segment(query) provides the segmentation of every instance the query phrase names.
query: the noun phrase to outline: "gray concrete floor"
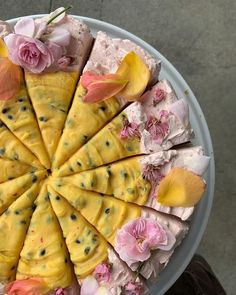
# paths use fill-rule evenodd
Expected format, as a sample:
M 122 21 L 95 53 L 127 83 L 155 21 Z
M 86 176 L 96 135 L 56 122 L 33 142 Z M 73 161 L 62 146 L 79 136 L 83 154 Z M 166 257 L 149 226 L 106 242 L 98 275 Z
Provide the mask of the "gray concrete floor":
M 205 114 L 212 136 L 216 160 L 216 187 L 215 198 L 212 212 L 206 232 L 199 248 L 199 252 L 208 260 L 229 295 L 235 294 L 236 282 L 236 201 L 236 155 L 235 151 L 236 141 L 235 131 L 236 127 L 235 113 L 236 109 L 236 0 L 113 0 L 71 0 L 67 1 L 53 0 L 49 1 L 45 0 L 0 0 L 0 19 L 7 19 L 19 16 L 40 13 L 47 13 L 51 9 L 70 4 L 74 5 L 71 13 L 100 19 L 122 27 L 142 38 L 156 48 L 172 62 L 191 86 Z

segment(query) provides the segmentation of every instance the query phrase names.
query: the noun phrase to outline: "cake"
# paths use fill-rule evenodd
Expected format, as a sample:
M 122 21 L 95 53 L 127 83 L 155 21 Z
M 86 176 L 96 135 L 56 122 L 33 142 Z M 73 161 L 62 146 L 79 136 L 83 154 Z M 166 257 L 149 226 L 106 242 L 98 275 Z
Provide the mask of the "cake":
M 85 23 L 67 14 L 68 8 L 62 7 L 39 19 L 21 18 L 12 29 L 6 22 L 1 21 L 0 32 L 0 253 L 0 295 L 26 294 L 33 295 L 102 295 L 140 295 L 148 293 L 150 283 L 157 284 L 162 270 L 166 267 L 174 252 L 188 233 L 192 213 L 204 194 L 206 183 L 203 177 L 211 159 L 205 155 L 202 147 L 191 144 L 194 133 L 190 123 L 188 101 L 178 98 L 169 80 L 158 78 L 162 63 L 132 41 L 111 37 L 101 30 L 94 37 Z

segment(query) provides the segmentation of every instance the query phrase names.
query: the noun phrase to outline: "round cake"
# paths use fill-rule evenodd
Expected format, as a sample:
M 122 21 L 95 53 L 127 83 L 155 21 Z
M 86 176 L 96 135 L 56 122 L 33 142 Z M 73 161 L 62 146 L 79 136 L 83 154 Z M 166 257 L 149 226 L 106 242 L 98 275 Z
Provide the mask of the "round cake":
M 158 284 L 159 274 L 168 263 L 174 251 L 188 233 L 190 219 L 196 205 L 204 195 L 206 184 L 203 177 L 211 159 L 205 155 L 202 146 L 193 146 L 194 131 L 190 125 L 188 104 L 186 100 L 178 98 L 170 82 L 164 79 L 160 80 L 161 61 L 155 59 L 141 47 L 127 39 L 112 38 L 105 32 L 99 31 L 94 38 L 87 25 L 67 14 L 68 8 L 61 7 L 44 17 L 37 19 L 26 17 L 20 19 L 12 29 L 6 22 L 0 21 L 0 162 L 2 166 L 0 173 L 0 295 L 42 295 L 46 294 L 65 295 L 138 295 L 147 294 L 149 282 Z

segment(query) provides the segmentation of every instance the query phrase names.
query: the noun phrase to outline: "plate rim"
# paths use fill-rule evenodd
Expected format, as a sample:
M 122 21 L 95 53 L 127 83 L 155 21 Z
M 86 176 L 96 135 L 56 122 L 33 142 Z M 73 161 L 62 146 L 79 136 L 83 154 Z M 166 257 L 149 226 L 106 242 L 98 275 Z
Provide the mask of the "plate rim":
M 91 23 L 95 28 L 100 26 L 103 27 L 105 32 L 107 32 L 105 29 L 112 30 L 116 33 L 127 36 L 126 38 L 132 40 L 146 50 L 152 55 L 158 57 L 161 61 L 179 81 L 179 83 L 183 85 L 185 89 L 188 89 L 193 105 L 194 109 L 199 116 L 199 119 L 201 119 L 202 126 L 204 130 L 204 137 L 203 137 L 205 144 L 204 146 L 207 153 L 211 158 L 210 164 L 208 168 L 210 177 L 210 181 L 208 184 L 208 195 L 204 197 L 205 203 L 204 201 L 204 205 L 206 205 L 205 210 L 204 217 L 198 231 L 197 236 L 193 243 L 191 248 L 187 254 L 182 262 L 168 280 L 161 285 L 161 280 L 153 284 L 149 293 L 149 295 L 161 295 L 165 293 L 175 282 L 180 276 L 183 272 L 191 260 L 197 249 L 203 237 L 204 232 L 205 232 L 210 215 L 213 202 L 215 186 L 215 165 L 213 147 L 212 141 L 210 133 L 205 117 L 197 99 L 190 87 L 183 77 L 171 62 L 162 54 L 155 48 L 139 37 L 132 33 L 122 28 L 107 22 L 88 17 L 75 15 L 70 15 L 85 22 L 90 27 Z M 34 18 L 39 18 L 44 16 L 47 14 L 35 14 L 33 15 L 27 15 L 7 20 L 7 21 L 11 26 L 21 18 L 26 16 Z M 174 252 L 180 252 L 178 249 Z M 184 240 L 188 239 L 186 236 Z M 167 268 L 162 272 L 165 272 L 168 267 Z M 177 248 L 181 249 L 181 246 Z

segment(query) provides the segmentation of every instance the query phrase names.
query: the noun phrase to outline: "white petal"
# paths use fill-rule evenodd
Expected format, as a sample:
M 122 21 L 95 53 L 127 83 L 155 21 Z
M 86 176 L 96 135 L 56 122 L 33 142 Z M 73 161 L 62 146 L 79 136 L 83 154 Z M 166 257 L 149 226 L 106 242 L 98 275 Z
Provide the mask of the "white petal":
M 15 33 L 17 34 L 24 35 L 30 37 L 34 37 L 35 29 L 35 24 L 33 19 L 29 17 L 24 17 L 19 20 L 14 27 Z
M 62 7 L 59 7 L 61 8 L 58 8 L 54 11 L 50 13 L 48 19 L 52 19 L 54 17 L 66 8 Z M 63 20 L 66 14 L 66 12 L 65 12 L 61 14 L 57 17 L 57 18 L 52 21 L 52 23 L 58 23 Z
M 70 34 L 67 30 L 62 28 L 57 27 L 55 28 L 54 28 L 52 32 L 47 36 L 47 40 L 51 42 L 55 43 L 60 46 L 67 46 L 69 44 L 71 35 Z

